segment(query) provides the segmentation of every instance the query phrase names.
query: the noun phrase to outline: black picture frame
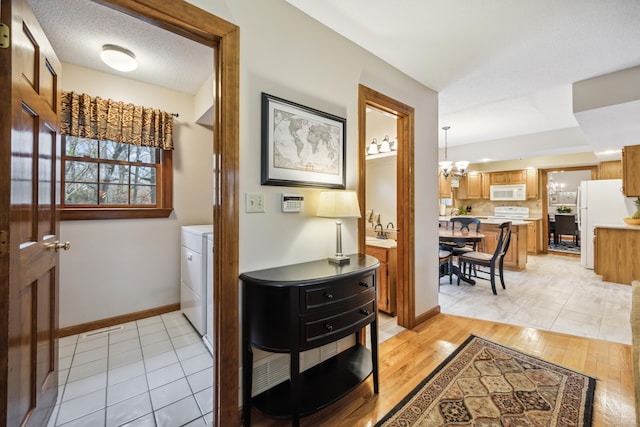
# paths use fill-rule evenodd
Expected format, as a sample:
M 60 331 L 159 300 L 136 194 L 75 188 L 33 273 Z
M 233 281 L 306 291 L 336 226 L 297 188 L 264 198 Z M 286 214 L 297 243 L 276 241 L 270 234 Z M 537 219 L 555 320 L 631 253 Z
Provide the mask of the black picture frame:
M 346 189 L 346 119 L 262 92 L 261 141 L 261 183 L 265 185 L 341 189 Z

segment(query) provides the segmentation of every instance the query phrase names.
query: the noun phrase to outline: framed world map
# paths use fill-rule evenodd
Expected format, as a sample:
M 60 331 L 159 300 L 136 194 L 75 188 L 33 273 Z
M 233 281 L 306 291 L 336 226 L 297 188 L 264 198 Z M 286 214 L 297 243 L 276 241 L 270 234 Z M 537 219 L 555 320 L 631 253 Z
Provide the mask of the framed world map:
M 267 94 L 262 92 L 261 173 L 262 185 L 299 186 L 345 189 L 345 155 L 346 119 Z

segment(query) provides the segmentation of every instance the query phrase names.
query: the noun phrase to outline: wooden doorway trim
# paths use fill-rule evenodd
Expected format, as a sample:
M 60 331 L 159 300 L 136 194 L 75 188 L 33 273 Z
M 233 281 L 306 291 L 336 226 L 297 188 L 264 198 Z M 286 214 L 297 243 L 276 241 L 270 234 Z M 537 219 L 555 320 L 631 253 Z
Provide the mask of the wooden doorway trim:
M 548 173 L 556 172 L 579 171 L 590 171 L 592 180 L 598 179 L 598 168 L 594 164 L 589 166 L 561 167 L 542 169 L 540 170 L 541 174 L 542 200 L 542 230 L 543 236 L 542 253 L 548 253 L 548 238 L 549 232 L 548 221 L 545 220 L 548 214 L 548 188 L 547 190 L 548 182 Z
M 238 291 L 239 225 L 239 75 L 239 27 L 183 1 L 170 3 L 165 0 L 94 0 L 97 2 L 214 49 L 214 70 L 216 94 L 214 109 L 213 138 L 214 196 L 213 207 L 214 243 L 214 344 L 214 382 L 213 425 L 218 426 L 240 425 L 239 397 L 239 295 Z
M 358 111 L 358 162 L 359 166 L 358 195 L 360 206 L 365 206 L 366 192 L 366 108 L 370 106 L 397 116 L 397 132 L 398 142 L 396 196 L 398 201 L 397 206 L 398 237 L 397 258 L 397 307 L 398 325 L 408 329 L 414 328 L 416 322 L 415 313 L 415 276 L 414 261 L 415 257 L 414 206 L 414 109 L 402 103 L 365 86 L 359 84 Z M 362 217 L 358 222 L 358 247 L 360 253 L 365 253 L 366 248 L 365 239 L 366 220 Z

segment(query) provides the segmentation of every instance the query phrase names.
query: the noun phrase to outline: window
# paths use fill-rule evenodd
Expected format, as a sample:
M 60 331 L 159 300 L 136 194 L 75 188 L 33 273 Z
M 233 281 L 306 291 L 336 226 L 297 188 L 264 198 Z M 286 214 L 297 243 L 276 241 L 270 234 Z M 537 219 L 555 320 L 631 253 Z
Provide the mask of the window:
M 164 187 L 171 187 L 171 169 L 164 168 L 162 161 L 171 156 L 171 152 L 151 147 L 138 146 L 106 140 L 99 140 L 70 136 L 64 136 L 62 148 L 62 162 L 64 173 L 62 179 L 62 185 L 64 198 L 61 202 L 62 219 L 94 219 L 146 217 L 158 217 L 169 216 L 171 206 L 165 206 Z
M 172 210 L 172 119 L 170 114 L 119 102 L 63 92 L 61 132 L 63 136 L 61 161 L 62 167 L 61 181 L 63 192 L 60 208 L 61 220 L 136 218 L 149 218 L 168 217 Z

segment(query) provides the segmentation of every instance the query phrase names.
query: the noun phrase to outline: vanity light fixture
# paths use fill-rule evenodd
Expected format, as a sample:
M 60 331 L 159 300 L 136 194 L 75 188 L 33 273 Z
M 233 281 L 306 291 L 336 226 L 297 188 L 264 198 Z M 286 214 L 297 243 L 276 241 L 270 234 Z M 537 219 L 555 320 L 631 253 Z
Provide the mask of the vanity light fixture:
M 453 162 L 448 160 L 447 155 L 448 146 L 447 133 L 451 126 L 446 126 L 442 128 L 445 132 L 445 151 L 444 160 L 439 162 L 440 172 L 446 179 L 450 175 L 458 179 L 464 175 L 469 165 L 470 161 L 461 161 Z
M 102 52 L 100 53 L 100 57 L 103 62 L 110 67 L 116 70 L 124 72 L 129 72 L 134 70 L 138 67 L 135 54 L 129 50 L 120 46 L 109 44 L 102 45 Z
M 378 154 L 379 152 L 378 146 L 376 138 L 373 138 L 372 142 L 369 145 L 369 146 L 367 150 L 367 154 L 370 155 Z
M 390 143 L 388 135 L 386 135 L 383 140 L 378 149 L 380 153 L 386 153 L 391 151 Z

